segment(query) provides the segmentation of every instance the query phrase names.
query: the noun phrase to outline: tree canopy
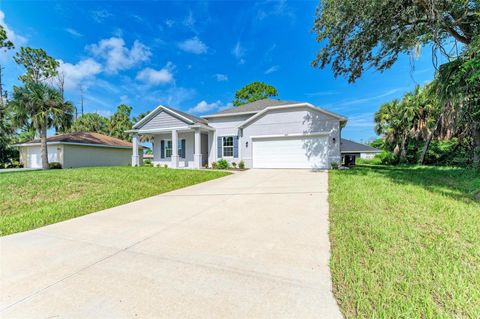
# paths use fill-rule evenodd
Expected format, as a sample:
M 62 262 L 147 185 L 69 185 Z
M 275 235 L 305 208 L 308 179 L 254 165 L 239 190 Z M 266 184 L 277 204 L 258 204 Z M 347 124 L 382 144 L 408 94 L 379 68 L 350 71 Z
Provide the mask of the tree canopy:
M 16 53 L 14 59 L 17 64 L 22 65 L 26 69 L 26 73 L 18 77 L 20 80 L 26 83 L 30 82 L 35 83 L 39 83 L 43 81 L 52 77 L 56 76 L 58 73 L 57 69 L 59 65 L 58 61 L 51 57 L 42 49 L 38 49 L 27 47 L 21 47 L 19 52 Z
M 5 28 L 4 27 L 0 25 L 0 49 L 6 49 L 4 50 L 12 49 L 14 48 L 14 44 L 8 39 Z
M 108 124 L 109 120 L 105 117 L 97 113 L 85 113 L 77 118 L 73 123 L 69 131 L 72 132 L 95 132 L 103 134 L 109 134 L 108 129 Z
M 267 98 L 272 97 L 279 96 L 276 88 L 270 85 L 266 84 L 262 82 L 253 82 L 240 89 L 235 93 L 235 99 L 233 102 L 234 105 L 237 106 L 248 103 Z
M 132 121 L 131 116 L 132 107 L 122 104 L 117 107 L 117 111 L 111 116 L 109 120 L 108 127 L 109 135 L 120 139 L 130 141 L 131 139 L 131 134 L 126 132 L 126 131 L 131 129 L 133 125 Z
M 464 45 L 468 46 L 480 29 L 480 2 L 476 0 L 408 0 L 404 1 L 392 0 L 322 0 L 317 10 L 314 26 L 318 42 L 325 44 L 312 63 L 314 67 L 323 68 L 330 64 L 336 76 L 346 76 L 349 82 L 353 82 L 361 76 L 366 69 L 371 68 L 383 71 L 391 67 L 396 61 L 400 53 L 409 53 L 423 45 L 430 44 L 448 55 L 448 47 L 452 45 L 452 38 Z

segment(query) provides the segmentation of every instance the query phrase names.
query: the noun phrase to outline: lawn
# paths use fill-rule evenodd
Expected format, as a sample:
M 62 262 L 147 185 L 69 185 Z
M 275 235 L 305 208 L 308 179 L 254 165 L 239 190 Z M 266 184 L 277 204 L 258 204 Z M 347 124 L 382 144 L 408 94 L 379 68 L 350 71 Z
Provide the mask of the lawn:
M 480 318 L 480 174 L 472 170 L 455 168 L 415 167 L 377 167 L 371 166 L 342 171 L 332 171 L 329 177 L 329 193 L 332 249 L 331 266 L 335 296 L 346 318 Z
M 32 229 L 130 202 L 224 176 L 229 174 L 217 171 L 189 170 L 178 170 L 150 167 L 98 167 L 72 169 L 0 173 L 0 234 L 5 235 Z

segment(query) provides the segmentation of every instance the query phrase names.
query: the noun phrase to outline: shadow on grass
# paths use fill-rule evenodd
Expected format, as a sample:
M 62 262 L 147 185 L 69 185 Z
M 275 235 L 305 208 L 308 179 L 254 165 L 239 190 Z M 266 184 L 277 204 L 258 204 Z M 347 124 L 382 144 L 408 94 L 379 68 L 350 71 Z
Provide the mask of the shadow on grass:
M 358 166 L 344 172 L 349 175 L 380 175 L 389 179 L 395 183 L 417 185 L 431 192 L 434 192 L 460 201 L 480 204 L 480 174 L 478 170 L 471 169 L 452 167 L 418 166 L 393 166 L 371 165 L 358 165 Z

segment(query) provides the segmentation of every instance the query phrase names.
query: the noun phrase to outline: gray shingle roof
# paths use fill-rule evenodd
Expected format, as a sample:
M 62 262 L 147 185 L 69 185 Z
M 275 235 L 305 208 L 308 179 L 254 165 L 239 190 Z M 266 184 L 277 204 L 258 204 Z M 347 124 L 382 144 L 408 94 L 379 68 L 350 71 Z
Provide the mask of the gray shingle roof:
M 202 118 L 186 113 L 170 107 L 165 107 L 178 114 L 186 118 L 187 118 L 195 123 L 199 123 L 206 124 L 208 123 L 208 121 Z
M 381 150 L 375 148 L 368 145 L 362 144 L 349 140 L 341 138 L 341 144 L 340 148 L 342 153 L 349 153 L 370 152 L 381 152 Z
M 299 102 L 285 101 L 273 99 L 263 99 L 254 102 L 241 105 L 237 107 L 234 107 L 224 110 L 218 112 L 210 115 L 219 115 L 234 114 L 246 112 L 257 112 L 262 110 L 268 107 L 275 106 L 285 105 L 298 103 Z M 210 117 L 207 114 L 206 118 Z

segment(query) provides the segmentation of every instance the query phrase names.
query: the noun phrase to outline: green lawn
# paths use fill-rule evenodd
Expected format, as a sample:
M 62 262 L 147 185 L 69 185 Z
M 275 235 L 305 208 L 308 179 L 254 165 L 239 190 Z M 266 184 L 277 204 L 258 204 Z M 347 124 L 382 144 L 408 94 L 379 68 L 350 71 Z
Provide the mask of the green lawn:
M 356 167 L 345 171 L 332 171 L 330 175 L 329 192 L 332 249 L 331 266 L 335 295 L 345 316 L 351 318 L 480 318 L 480 174 L 476 171 L 455 168 L 415 167 L 372 167 Z
M 5 235 L 35 228 L 65 220 L 115 206 L 213 179 L 230 174 L 225 172 L 194 170 L 178 170 L 150 167 L 97 167 L 95 168 L 85 168 L 41 171 L 30 171 L 6 173 L 0 173 L 0 234 Z

